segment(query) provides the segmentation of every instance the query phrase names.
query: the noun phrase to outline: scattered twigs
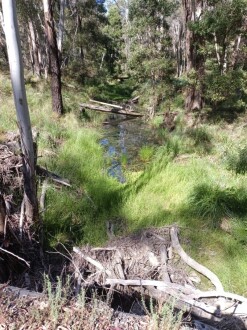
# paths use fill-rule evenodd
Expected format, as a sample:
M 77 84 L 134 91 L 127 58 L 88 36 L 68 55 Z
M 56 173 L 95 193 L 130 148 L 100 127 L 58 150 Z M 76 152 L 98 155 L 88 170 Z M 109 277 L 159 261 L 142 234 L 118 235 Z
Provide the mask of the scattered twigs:
M 181 246 L 178 239 L 177 232 L 177 228 L 173 226 L 170 230 L 171 240 L 173 248 L 174 248 L 185 263 L 194 269 L 198 272 L 206 277 L 212 282 L 218 292 L 224 291 L 223 286 L 220 281 L 218 277 L 211 271 L 204 266 L 200 264 L 193 259 L 189 256 L 186 253 Z
M 21 260 L 23 262 L 30 268 L 30 264 L 24 259 L 13 253 L 0 247 L 0 251 L 1 251 L 7 254 L 11 255 L 19 260 Z
M 165 247 L 163 245 L 160 249 L 161 263 L 161 267 L 162 277 L 163 281 L 167 282 L 171 282 L 168 271 L 167 266 L 168 257 L 167 256 L 167 251 Z
M 4 234 L 5 230 L 6 210 L 4 198 L 2 194 L 1 193 L 0 191 L 0 234 Z

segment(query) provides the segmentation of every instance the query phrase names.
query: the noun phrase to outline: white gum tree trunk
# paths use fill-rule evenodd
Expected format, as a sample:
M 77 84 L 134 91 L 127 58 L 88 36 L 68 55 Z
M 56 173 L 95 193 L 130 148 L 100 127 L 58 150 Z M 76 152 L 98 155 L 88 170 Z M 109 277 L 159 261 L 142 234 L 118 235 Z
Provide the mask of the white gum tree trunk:
M 31 223 L 37 219 L 38 215 L 38 208 L 36 192 L 35 171 L 35 160 L 31 126 L 24 81 L 24 73 L 21 52 L 19 32 L 16 11 L 16 4 L 15 0 L 2 0 L 3 19 L 4 31 L 6 39 L 7 49 L 10 71 L 14 100 L 16 109 L 18 126 L 20 131 L 21 142 L 22 146 L 23 162 L 24 188 L 25 210 L 26 217 L 28 222 Z

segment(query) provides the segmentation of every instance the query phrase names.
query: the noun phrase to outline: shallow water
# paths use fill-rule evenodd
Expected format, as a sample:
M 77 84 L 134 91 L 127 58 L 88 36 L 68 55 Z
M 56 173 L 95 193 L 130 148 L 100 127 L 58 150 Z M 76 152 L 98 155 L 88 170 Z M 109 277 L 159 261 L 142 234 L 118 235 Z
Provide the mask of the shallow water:
M 153 134 L 147 126 L 142 119 L 138 118 L 128 120 L 119 118 L 119 115 L 113 119 L 109 119 L 103 127 L 104 132 L 104 136 L 100 143 L 105 149 L 106 163 L 110 163 L 108 164 L 107 169 L 108 174 L 116 178 L 122 183 L 126 182 L 123 169 L 124 166 L 129 167 L 135 167 L 140 165 L 140 160 L 138 156 L 138 152 L 142 146 L 147 145 L 153 144 Z

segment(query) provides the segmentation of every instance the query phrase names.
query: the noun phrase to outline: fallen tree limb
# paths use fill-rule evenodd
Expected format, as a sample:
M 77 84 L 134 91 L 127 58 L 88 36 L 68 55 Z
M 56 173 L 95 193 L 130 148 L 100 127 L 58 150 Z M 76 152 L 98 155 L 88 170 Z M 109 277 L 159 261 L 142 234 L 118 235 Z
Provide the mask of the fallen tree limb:
M 71 185 L 67 179 L 63 178 L 56 174 L 38 165 L 36 167 L 36 171 L 37 175 L 47 177 L 54 181 L 55 182 L 66 186 L 71 187 Z
M 44 294 L 38 292 L 32 291 L 25 289 L 12 286 L 10 286 L 6 285 L 3 289 L 2 291 L 5 292 L 11 293 L 18 297 L 18 298 L 27 297 L 37 299 L 45 296 L 44 295 Z
M 73 251 L 78 254 L 87 261 L 93 265 L 100 270 L 104 272 L 109 276 L 111 275 L 111 272 L 103 267 L 103 265 L 98 261 L 97 261 L 90 257 L 86 255 L 81 251 L 80 250 L 79 248 L 75 247 L 73 247 Z
M 30 264 L 24 259 L 13 253 L 7 250 L 0 247 L 0 251 L 1 251 L 14 257 L 21 261 L 23 261 L 30 269 Z
M 217 291 L 224 291 L 223 286 L 218 277 L 211 271 L 204 266 L 200 264 L 193 259 L 189 256 L 187 254 L 180 245 L 177 234 L 177 228 L 173 226 L 170 230 L 170 231 L 172 246 L 177 252 L 184 262 L 191 267 L 201 274 L 208 278 L 211 281 L 215 287 Z
M 41 192 L 40 201 L 40 212 L 43 213 L 44 213 L 45 209 L 45 199 L 46 193 L 48 186 L 48 181 L 46 178 L 43 183 Z
M 98 101 L 91 99 L 90 98 L 90 102 L 96 103 L 112 107 L 112 108 L 123 109 L 123 106 L 121 106 L 114 104 L 107 103 Z

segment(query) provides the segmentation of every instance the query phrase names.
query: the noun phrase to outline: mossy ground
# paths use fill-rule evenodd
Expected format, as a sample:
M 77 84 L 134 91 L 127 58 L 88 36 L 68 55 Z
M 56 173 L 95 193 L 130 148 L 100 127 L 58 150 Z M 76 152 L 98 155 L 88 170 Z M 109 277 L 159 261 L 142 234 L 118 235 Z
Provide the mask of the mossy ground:
M 105 166 L 103 149 L 99 143 L 101 136 L 100 124 L 104 115 L 93 113 L 81 117 L 78 104 L 87 98 L 86 90 L 82 87 L 64 83 L 63 92 L 66 113 L 61 119 L 52 114 L 49 85 L 43 81 L 29 81 L 26 85 L 29 106 L 32 122 L 39 132 L 38 144 L 39 152 L 38 163 L 71 181 L 72 187 L 57 188 L 51 182 L 46 197 L 46 211 L 44 217 L 45 240 L 47 248 L 56 247 L 61 243 L 69 247 L 75 244 L 85 244 L 100 245 L 107 240 L 106 221 L 113 221 L 118 234 L 126 234 L 148 226 L 164 226 L 176 222 L 181 228 L 181 240 L 186 251 L 213 271 L 219 276 L 227 290 L 247 295 L 247 183 L 245 171 L 247 167 L 242 152 L 246 147 L 245 113 L 230 124 L 217 118 L 217 122 L 205 120 L 202 124 L 188 128 L 181 109 L 180 120 L 176 130 L 170 133 L 163 129 L 155 128 L 160 145 L 150 151 L 148 147 L 142 151 L 143 167 L 136 172 L 124 166 L 128 183 L 122 184 L 108 176 Z M 10 82 L 6 76 L 1 78 L 0 93 L 2 101 L 0 116 L 1 128 L 1 139 L 4 139 L 4 132 L 17 129 Z M 113 86 L 114 98 L 118 99 L 120 87 Z

